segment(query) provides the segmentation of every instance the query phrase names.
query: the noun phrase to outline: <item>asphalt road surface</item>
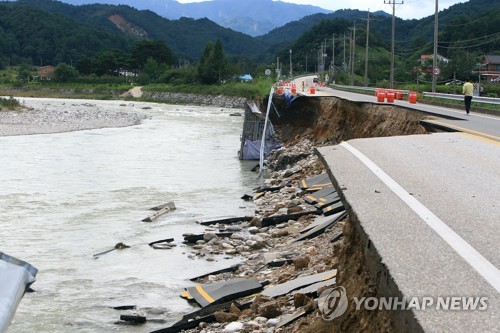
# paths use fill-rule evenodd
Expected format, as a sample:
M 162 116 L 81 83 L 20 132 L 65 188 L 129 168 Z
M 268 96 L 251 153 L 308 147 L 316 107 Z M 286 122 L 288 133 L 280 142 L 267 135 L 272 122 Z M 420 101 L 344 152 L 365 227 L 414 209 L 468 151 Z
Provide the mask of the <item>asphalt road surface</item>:
M 500 118 L 481 114 L 464 115 L 464 111 L 421 104 L 411 104 L 405 101 L 395 101 L 396 105 L 429 113 L 428 120 L 446 126 L 453 126 L 460 132 L 350 140 L 334 146 L 317 148 L 346 207 L 373 246 L 365 250 L 375 252 L 399 291 L 406 297 L 432 298 L 434 304 L 424 310 L 411 310 L 420 326 L 427 332 L 500 332 L 500 269 L 500 140 Z M 486 301 L 487 309 L 465 310 L 461 300 L 455 310 L 435 309 L 439 297 L 445 299 L 455 297 Z M 314 96 L 333 96 L 360 102 L 376 103 L 376 97 L 321 88 Z

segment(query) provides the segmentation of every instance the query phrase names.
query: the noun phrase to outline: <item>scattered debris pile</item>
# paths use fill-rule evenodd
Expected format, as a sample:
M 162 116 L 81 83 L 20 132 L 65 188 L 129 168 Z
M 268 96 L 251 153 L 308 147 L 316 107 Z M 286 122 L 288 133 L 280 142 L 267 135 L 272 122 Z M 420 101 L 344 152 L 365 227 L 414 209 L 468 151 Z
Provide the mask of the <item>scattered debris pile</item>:
M 314 154 L 312 142 L 304 141 L 290 148 L 282 148 L 273 153 L 268 166 L 269 174 L 264 186 L 245 196 L 257 205 L 256 215 L 198 222 L 207 227 L 203 234 L 184 234 L 184 242 L 189 248 L 188 258 L 211 261 L 220 255 L 241 257 L 243 261 L 238 264 L 192 278 L 194 285 L 187 285 L 184 291 L 180 290 L 179 295 L 200 308 L 187 314 L 172 326 L 154 331 L 158 333 L 187 331 L 198 332 L 237 332 L 241 331 L 270 332 L 298 331 L 319 314 L 317 299 L 323 290 L 335 285 L 337 278 L 336 255 L 347 215 L 323 167 Z M 135 308 L 125 315 L 132 316 L 140 314 Z M 340 206 L 329 213 L 324 209 L 336 205 Z M 146 319 L 139 318 L 132 323 L 137 324 Z M 171 243 L 168 239 L 163 241 L 155 244 Z

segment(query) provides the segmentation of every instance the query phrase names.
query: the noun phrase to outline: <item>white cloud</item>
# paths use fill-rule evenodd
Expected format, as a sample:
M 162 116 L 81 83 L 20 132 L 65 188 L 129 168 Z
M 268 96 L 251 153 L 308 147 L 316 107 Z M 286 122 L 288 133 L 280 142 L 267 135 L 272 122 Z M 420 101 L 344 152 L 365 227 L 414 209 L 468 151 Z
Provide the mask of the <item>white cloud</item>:
M 368 9 L 372 12 L 382 10 L 392 15 L 392 5 L 384 3 L 384 0 L 273 0 L 276 1 L 281 1 L 290 3 L 310 5 L 316 6 L 334 11 L 341 9 L 355 9 L 367 11 Z M 436 1 L 440 2 L 437 10 L 441 11 L 451 6 L 451 5 L 468 1 L 466 0 L 403 0 L 404 4 L 397 4 L 395 12 L 396 16 L 405 19 L 418 19 L 429 16 L 434 15 L 435 11 L 435 5 Z M 207 0 L 176 0 L 181 3 L 202 2 Z M 393 0 L 385 0 L 385 2 L 393 2 Z M 401 3 L 401 0 L 394 0 L 398 3 Z
M 280 1 L 299 4 L 306 4 L 320 7 L 331 10 L 348 9 L 370 10 L 372 12 L 382 10 L 392 15 L 392 5 L 388 4 L 384 4 L 383 0 L 330 0 L 280 0 Z M 436 0 L 403 0 L 405 4 L 397 4 L 395 8 L 396 16 L 405 19 L 418 19 L 429 16 L 434 15 Z M 439 11 L 447 8 L 454 4 L 467 1 L 453 0 L 439 0 Z M 397 3 L 401 3 L 401 0 L 396 0 Z M 384 1 L 389 2 L 388 0 Z

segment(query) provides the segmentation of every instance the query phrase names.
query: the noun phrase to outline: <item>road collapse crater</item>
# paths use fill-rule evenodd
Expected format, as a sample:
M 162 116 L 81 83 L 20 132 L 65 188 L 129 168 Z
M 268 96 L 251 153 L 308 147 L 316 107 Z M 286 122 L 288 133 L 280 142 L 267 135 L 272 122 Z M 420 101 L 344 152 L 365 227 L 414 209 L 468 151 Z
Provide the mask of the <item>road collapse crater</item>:
M 427 130 L 419 122 L 427 116 L 425 114 L 398 106 L 350 101 L 333 97 L 297 98 L 288 106 L 284 98 L 276 97 L 272 100 L 277 112 L 271 110 L 270 117 L 278 137 L 283 146 L 297 156 L 306 153 L 298 147 L 316 147 L 333 145 L 352 139 L 378 137 L 427 134 Z M 348 215 L 341 224 L 343 236 L 340 241 L 331 244 L 332 259 L 328 269 L 337 269 L 337 285 L 344 287 L 349 298 L 386 296 L 388 292 L 393 296 L 398 296 L 399 292 L 390 281 L 391 277 L 380 262 L 380 258 L 371 256 L 369 250 L 372 246 L 350 208 L 348 202 L 343 202 Z M 318 313 L 300 319 L 291 327 L 293 332 L 374 332 L 423 331 L 410 311 L 395 311 L 356 309 L 354 302 L 349 302 L 347 309 L 343 315 L 330 321 L 324 320 L 318 308 Z M 325 171 L 324 166 L 320 163 L 312 173 L 305 171 L 304 176 L 310 176 Z M 271 166 L 284 159 L 282 154 L 275 153 L 270 158 Z M 293 165 L 281 166 L 285 169 L 293 169 Z M 341 189 L 337 189 L 342 198 Z M 289 155 L 288 160 L 294 160 Z

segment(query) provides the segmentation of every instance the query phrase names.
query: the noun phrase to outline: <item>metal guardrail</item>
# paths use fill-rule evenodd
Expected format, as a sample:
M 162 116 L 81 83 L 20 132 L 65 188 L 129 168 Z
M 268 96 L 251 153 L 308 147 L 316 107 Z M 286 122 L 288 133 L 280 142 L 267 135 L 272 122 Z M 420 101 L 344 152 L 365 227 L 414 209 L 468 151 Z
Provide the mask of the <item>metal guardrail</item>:
M 362 91 L 366 91 L 375 93 L 377 88 L 373 87 L 352 86 L 341 85 L 335 84 L 330 85 L 339 88 Z M 395 91 L 401 91 L 405 94 L 409 94 L 409 90 L 396 89 L 392 89 Z
M 427 97 L 454 100 L 463 101 L 463 95 L 451 94 L 440 93 L 426 92 L 421 93 Z M 495 105 L 500 105 L 500 98 L 473 96 L 473 102 L 478 103 L 490 104 Z M 333 85 L 340 88 L 365 91 L 370 91 L 375 92 L 377 88 L 369 87 L 352 86 L 340 85 Z M 410 91 L 407 90 L 400 90 L 406 94 Z
M 423 95 L 427 97 L 431 97 L 445 99 L 454 100 L 458 100 L 462 101 L 464 97 L 463 95 L 449 94 L 439 93 L 427 92 L 423 92 Z M 482 97 L 478 96 L 474 96 L 473 101 L 477 103 L 483 103 L 487 104 L 500 105 L 500 98 Z

